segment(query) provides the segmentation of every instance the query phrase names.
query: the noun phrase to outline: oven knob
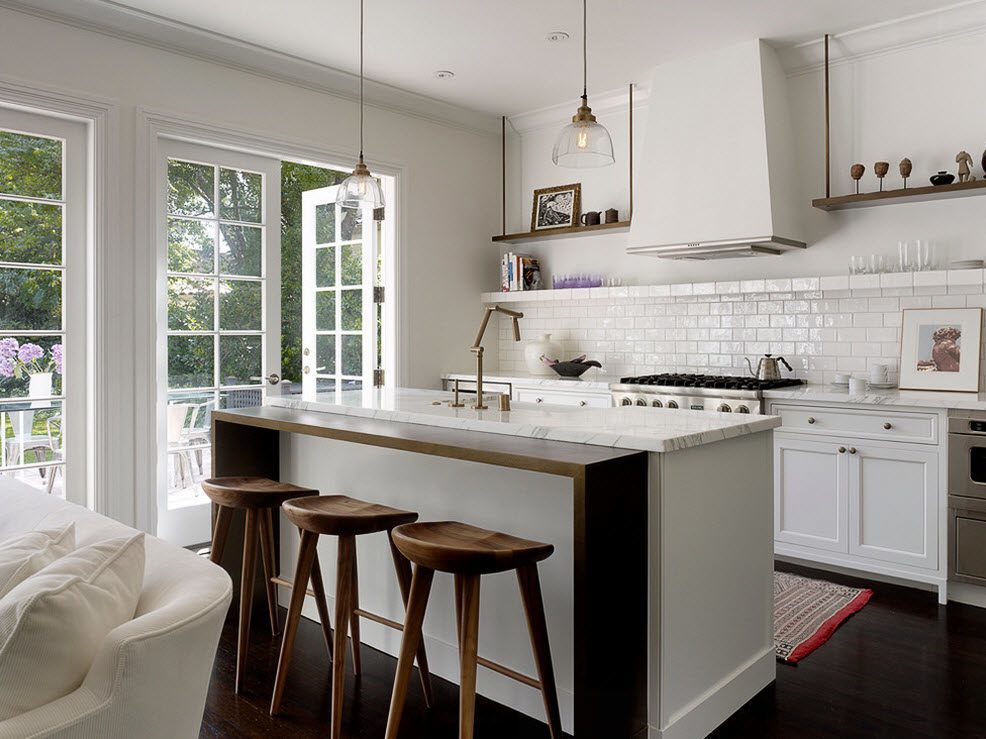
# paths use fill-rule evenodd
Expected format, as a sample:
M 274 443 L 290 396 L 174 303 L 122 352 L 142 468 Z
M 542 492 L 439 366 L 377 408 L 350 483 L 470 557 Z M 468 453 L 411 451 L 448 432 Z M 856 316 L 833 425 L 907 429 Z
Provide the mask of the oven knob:
M 635 405 L 638 406 L 646 406 L 647 404 L 646 400 L 645 400 L 641 398 L 635 401 Z
M 675 409 L 679 408 L 678 404 L 676 401 L 670 400 L 672 401 L 668 401 L 667 406 L 670 409 Z
M 660 408 L 664 407 L 662 401 L 658 400 L 654 400 L 651 404 L 652 407 Z
M 723 403 L 717 409 L 718 412 L 724 413 L 728 413 L 732 412 L 732 410 L 727 404 Z
M 620 405 L 623 406 L 629 406 L 633 405 L 632 399 L 627 397 L 625 397 L 621 400 Z
M 749 408 L 745 405 L 741 405 L 736 408 L 736 413 L 745 414 L 749 414 L 750 412 Z

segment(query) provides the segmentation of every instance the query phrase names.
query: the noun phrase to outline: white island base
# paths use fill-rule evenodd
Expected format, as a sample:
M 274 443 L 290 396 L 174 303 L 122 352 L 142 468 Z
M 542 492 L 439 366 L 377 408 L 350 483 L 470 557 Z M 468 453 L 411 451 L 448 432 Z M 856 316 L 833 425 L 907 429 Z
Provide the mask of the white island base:
M 556 552 L 539 566 L 564 728 L 578 737 L 702 738 L 775 678 L 773 641 L 772 418 L 763 418 L 742 433 L 668 452 L 632 451 L 646 466 L 646 540 L 635 546 L 633 531 L 604 554 L 579 544 L 577 537 L 587 530 L 579 517 L 610 517 L 604 505 L 579 505 L 579 477 L 471 459 L 474 450 L 496 437 L 475 431 L 440 430 L 472 452 L 459 459 L 433 448 L 423 451 L 374 436 L 362 425 L 357 436 L 341 427 L 354 421 L 306 402 L 304 410 L 280 407 L 217 413 L 217 452 L 225 429 L 237 423 L 279 431 L 279 477 L 285 481 L 417 511 L 423 521 L 453 519 L 554 544 Z M 480 601 L 479 654 L 528 675 L 536 676 L 521 601 L 513 572 L 483 577 Z M 360 608 L 403 621 L 403 609 L 386 540 L 383 534 L 357 537 Z M 432 673 L 458 683 L 458 661 L 451 576 L 438 573 L 423 628 Z M 612 671 L 637 664 L 640 675 L 607 674 L 607 659 L 593 660 L 594 680 L 630 682 L 639 693 L 617 710 L 642 714 L 638 719 L 612 713 L 607 721 L 583 719 L 594 696 L 580 695 L 576 685 L 587 685 L 579 650 L 612 656 Z M 478 693 L 539 719 L 545 718 L 539 691 L 487 670 L 479 670 Z M 363 619 L 361 639 L 366 644 L 396 656 L 401 634 Z M 298 547 L 297 532 L 281 519 L 281 574 L 291 578 Z M 318 551 L 330 597 L 335 585 L 335 539 L 322 536 Z M 598 501 L 627 495 L 617 480 L 609 493 L 606 480 L 592 480 Z M 406 711 L 425 711 L 418 683 L 413 682 Z M 523 443 L 563 451 L 580 445 L 526 438 Z M 605 594 L 587 591 L 588 572 L 609 583 Z M 382 421 L 405 436 L 415 424 Z M 588 625 L 585 607 L 605 614 Z M 317 621 L 314 603 L 305 602 L 305 616 Z M 383 430 L 380 418 L 368 422 Z M 723 416 L 723 424 L 741 421 Z

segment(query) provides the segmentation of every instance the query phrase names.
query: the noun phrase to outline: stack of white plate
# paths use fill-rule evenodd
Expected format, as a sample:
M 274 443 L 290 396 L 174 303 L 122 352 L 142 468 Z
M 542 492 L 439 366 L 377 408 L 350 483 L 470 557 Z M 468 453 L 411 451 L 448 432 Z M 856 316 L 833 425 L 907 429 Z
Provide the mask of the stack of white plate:
M 953 270 L 974 269 L 982 269 L 984 266 L 984 260 L 980 259 L 972 259 L 968 260 L 963 260 L 952 262 L 948 267 Z

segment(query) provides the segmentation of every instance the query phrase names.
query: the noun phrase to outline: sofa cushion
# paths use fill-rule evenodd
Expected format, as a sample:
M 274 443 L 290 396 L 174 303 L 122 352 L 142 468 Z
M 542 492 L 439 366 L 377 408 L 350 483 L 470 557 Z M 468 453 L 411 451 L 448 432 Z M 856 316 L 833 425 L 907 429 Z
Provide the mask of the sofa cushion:
M 59 528 L 28 532 L 0 542 L 0 598 L 21 582 L 61 557 L 75 549 L 75 527 L 72 523 Z
M 80 548 L 53 562 L 0 598 L 0 686 L 0 721 L 20 714 L 69 694 L 82 683 L 103 641 L 112 630 L 133 618 L 143 583 L 145 555 L 143 532 L 129 536 L 111 539 Z

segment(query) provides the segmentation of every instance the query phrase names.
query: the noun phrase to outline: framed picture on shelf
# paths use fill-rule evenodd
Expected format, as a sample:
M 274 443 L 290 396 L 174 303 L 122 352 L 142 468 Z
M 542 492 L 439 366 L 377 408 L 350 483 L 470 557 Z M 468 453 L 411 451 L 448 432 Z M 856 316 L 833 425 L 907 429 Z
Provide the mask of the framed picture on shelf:
M 978 392 L 980 385 L 980 347 L 983 313 L 982 308 L 905 309 L 902 313 L 901 350 L 899 385 L 900 389 Z
M 581 202 L 581 183 L 536 189 L 533 194 L 533 199 L 531 223 L 531 231 L 537 231 L 576 226 L 579 222 Z

